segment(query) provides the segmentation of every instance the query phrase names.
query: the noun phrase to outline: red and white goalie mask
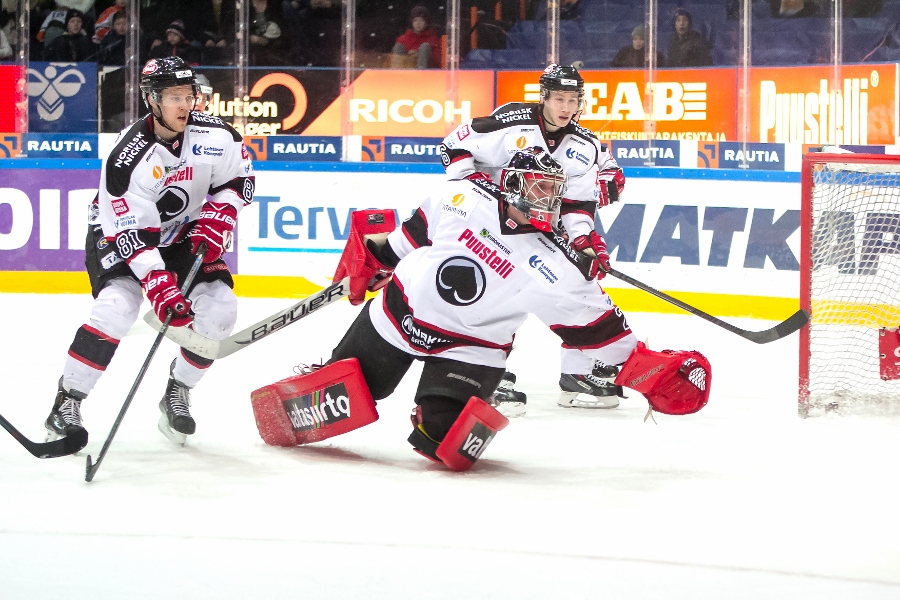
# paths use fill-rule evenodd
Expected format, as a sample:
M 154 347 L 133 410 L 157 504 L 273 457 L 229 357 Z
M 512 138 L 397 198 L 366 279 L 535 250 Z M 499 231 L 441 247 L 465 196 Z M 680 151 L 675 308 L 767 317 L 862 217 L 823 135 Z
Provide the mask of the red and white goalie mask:
M 558 223 L 561 199 L 566 187 L 566 176 L 560 164 L 539 146 L 516 152 L 501 174 L 501 186 L 506 202 L 526 215 L 532 225 L 542 231 L 550 231 Z

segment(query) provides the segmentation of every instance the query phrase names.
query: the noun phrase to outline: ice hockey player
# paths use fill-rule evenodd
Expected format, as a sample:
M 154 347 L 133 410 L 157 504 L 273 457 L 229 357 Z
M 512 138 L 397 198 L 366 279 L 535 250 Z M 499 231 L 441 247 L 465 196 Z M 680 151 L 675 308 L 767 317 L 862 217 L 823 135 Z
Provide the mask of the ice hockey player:
M 219 119 L 193 111 L 198 91 L 192 69 L 178 56 L 147 61 L 141 75 L 140 91 L 150 113 L 123 130 L 102 165 L 98 194 L 91 205 L 86 243 L 86 267 L 95 301 L 87 322 L 78 329 L 68 352 L 53 408 L 45 424 L 50 439 L 72 434 L 73 430 L 83 429 L 80 406 L 109 365 L 119 343 L 139 315 L 143 290 L 160 320 L 171 314 L 170 327 L 190 327 L 208 338 L 223 339 L 231 333 L 236 319 L 236 301 L 231 274 L 222 257 L 230 242 L 239 211 L 253 200 L 254 171 L 240 134 Z M 181 444 L 196 428 L 190 412 L 190 390 L 200 381 L 212 361 L 183 350 L 170 366 L 170 377 L 160 404 L 160 431 Z M 178 282 L 185 279 L 203 243 L 207 247 L 191 289 L 182 294 Z
M 538 146 L 549 152 L 562 167 L 567 177 L 566 190 L 562 198 L 560 228 L 576 250 L 596 249 L 599 234 L 594 231 L 596 209 L 618 200 L 624 189 L 625 177 L 605 145 L 589 130 L 579 125 L 577 121 L 584 107 L 584 81 L 577 69 L 572 66 L 550 64 L 539 78 L 540 103 L 508 103 L 496 109 L 490 116 L 477 118 L 457 128 L 443 142 L 440 148 L 441 160 L 450 179 L 471 176 L 484 172 L 494 181 L 513 153 L 520 148 Z M 562 346 L 559 405 L 566 407 L 597 408 L 616 408 L 619 403 L 617 389 L 604 383 L 605 379 L 615 374 L 610 366 L 592 361 L 584 353 Z M 526 395 L 514 389 L 515 375 L 507 373 L 491 400 L 506 416 L 519 416 L 525 412 Z
M 350 278 L 350 302 L 362 304 L 366 291 L 384 290 L 381 296 L 369 301 L 334 350 L 324 370 L 337 369 L 339 362 L 355 358 L 370 394 L 367 401 L 384 399 L 393 392 L 415 359 L 425 363 L 416 393 L 410 442 L 418 452 L 455 470 L 466 470 L 507 420 L 486 402 L 502 378 L 515 332 L 530 313 L 541 319 L 570 347 L 606 364 L 620 366 L 617 377 L 604 382 L 612 386 L 626 385 L 646 394 L 654 409 L 675 414 L 698 411 L 708 400 L 711 366 L 699 352 L 651 352 L 638 343 L 624 317 L 597 282 L 609 260 L 601 245 L 596 257 L 573 250 L 550 224 L 556 223 L 565 176 L 559 164 L 539 147 L 516 152 L 500 176 L 500 187 L 486 178 L 471 177 L 447 182 L 441 191 L 427 198 L 397 230 L 391 210 L 356 211 L 351 218 L 351 231 L 334 279 Z M 326 423 L 319 423 L 316 440 L 331 436 Z M 353 415 L 353 394 L 343 400 L 348 417 Z
M 194 110 L 197 112 L 204 112 L 206 108 L 212 101 L 213 89 L 209 80 L 205 75 L 199 73 L 195 73 L 195 77 L 198 89 L 199 90 L 196 104 Z

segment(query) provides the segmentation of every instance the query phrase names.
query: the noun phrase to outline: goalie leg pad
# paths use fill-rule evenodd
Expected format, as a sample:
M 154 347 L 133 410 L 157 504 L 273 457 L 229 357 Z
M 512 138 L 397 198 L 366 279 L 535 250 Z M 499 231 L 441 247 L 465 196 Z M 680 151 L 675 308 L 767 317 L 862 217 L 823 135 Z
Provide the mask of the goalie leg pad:
M 678 351 L 666 350 L 659 352 L 648 350 L 643 343 L 639 342 L 636 348 L 623 365 L 615 380 L 615 384 L 631 388 L 643 394 L 653 409 L 664 414 L 681 415 L 697 412 L 707 404 L 711 386 L 711 366 L 708 360 L 698 351 Z
M 480 398 L 472 396 L 443 439 L 440 443 L 429 437 L 420 422 L 408 440 L 419 453 L 433 460 L 438 460 L 454 471 L 468 471 L 479 458 L 497 433 L 508 425 L 508 419 Z
M 376 421 L 378 417 L 374 402 L 355 357 L 334 362 L 312 371 L 267 385 L 251 393 L 251 402 L 258 430 L 265 444 L 280 446 L 295 446 L 319 441 L 357 429 Z

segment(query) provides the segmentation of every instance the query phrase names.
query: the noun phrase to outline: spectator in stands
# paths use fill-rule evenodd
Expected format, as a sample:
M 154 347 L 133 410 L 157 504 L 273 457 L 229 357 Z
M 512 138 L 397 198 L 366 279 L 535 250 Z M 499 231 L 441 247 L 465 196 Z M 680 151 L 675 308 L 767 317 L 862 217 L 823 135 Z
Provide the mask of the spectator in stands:
M 97 46 L 92 41 L 82 27 L 83 14 L 80 10 L 69 9 L 65 16 L 66 32 L 62 35 L 57 37 L 50 46 L 46 48 L 44 53 L 46 61 L 67 62 L 82 62 L 96 59 Z
M 165 31 L 166 40 L 155 39 L 151 45 L 150 58 L 163 58 L 169 56 L 179 56 L 188 64 L 195 66 L 200 64 L 201 53 L 200 48 L 189 41 L 186 36 L 184 24 L 182 20 L 179 19 L 172 22 Z
M 643 68 L 646 64 L 645 39 L 645 29 L 643 25 L 637 25 L 632 32 L 632 43 L 622 48 L 613 59 L 610 64 L 610 67 L 617 68 Z M 660 67 L 664 66 L 664 60 L 661 53 L 657 52 L 656 66 Z
M 440 67 L 441 61 L 441 39 L 430 25 L 429 14 L 426 7 L 420 5 L 413 7 L 410 13 L 410 26 L 405 33 L 398 37 L 392 50 L 391 68 L 415 67 L 419 69 L 436 68 Z
M 559 20 L 577 20 L 581 19 L 581 14 L 582 0 L 559 0 Z M 535 20 L 541 21 L 548 19 L 548 3 L 546 0 L 538 7 Z
M 250 4 L 250 34 L 249 39 L 252 64 L 257 66 L 286 65 L 285 51 L 282 42 L 282 30 L 280 24 L 280 4 L 274 0 L 252 0 Z
M 94 44 L 100 44 L 107 33 L 111 30 L 114 16 L 120 13 L 124 14 L 126 4 L 128 0 L 115 0 L 114 4 L 101 12 L 95 24 L 95 29 L 93 39 Z
M 776 18 L 788 18 L 818 16 L 819 12 L 819 7 L 815 2 L 808 0 L 769 0 L 770 7 L 772 16 Z
M 100 43 L 100 49 L 98 57 L 98 63 L 105 65 L 125 65 L 125 59 L 126 37 L 128 26 L 128 21 L 125 12 L 118 11 L 113 13 L 110 25 L 111 29 L 104 33 L 103 37 Z
M 669 44 L 666 66 L 671 67 L 687 67 L 710 66 L 712 62 L 709 46 L 701 33 L 693 29 L 692 14 L 684 8 L 677 8 L 674 13 L 673 27 L 675 32 Z
M 68 9 L 57 2 L 55 9 L 49 12 L 43 21 L 41 26 L 36 36 L 37 41 L 43 43 L 44 49 L 48 49 L 57 38 L 66 33 L 66 18 Z
M 8 39 L 3 29 L 0 29 L 0 60 L 10 60 L 13 56 L 13 51 Z
M 234 54 L 233 49 L 235 25 L 235 0 L 194 0 L 194 10 L 185 13 L 185 22 L 187 34 L 203 45 L 203 64 L 227 65 L 233 63 Z

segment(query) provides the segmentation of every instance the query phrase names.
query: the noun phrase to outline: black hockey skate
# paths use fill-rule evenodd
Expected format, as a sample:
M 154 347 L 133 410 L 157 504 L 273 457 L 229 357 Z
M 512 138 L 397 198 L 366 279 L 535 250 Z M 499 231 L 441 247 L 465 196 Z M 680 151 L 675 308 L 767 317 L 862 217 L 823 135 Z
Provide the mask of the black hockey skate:
M 164 395 L 159 404 L 161 415 L 158 425 L 160 432 L 173 442 L 183 445 L 186 441 L 186 436 L 194 433 L 196 428 L 195 422 L 189 411 L 190 403 L 190 388 L 175 379 L 172 373 L 175 364 L 174 360 L 170 368 L 170 375 Z
M 616 408 L 619 404 L 619 398 L 623 396 L 622 386 L 617 386 L 613 382 L 619 371 L 618 367 L 596 363 L 591 374 L 586 375 L 574 374 L 561 374 L 559 382 L 561 390 L 557 405 L 564 407 L 589 408 L 600 408 L 607 409 Z
M 58 386 L 58 391 L 53 408 L 45 422 L 47 433 L 45 441 L 49 442 L 63 437 L 82 436 L 86 438 L 87 434 L 83 426 L 80 410 L 81 401 L 87 396 L 75 390 L 67 391 L 63 386 L 61 377 Z
M 513 373 L 506 371 L 497 388 L 487 402 L 505 416 L 509 418 L 513 418 L 523 416 L 526 411 L 526 401 L 527 397 L 525 393 L 515 390 L 516 377 Z

